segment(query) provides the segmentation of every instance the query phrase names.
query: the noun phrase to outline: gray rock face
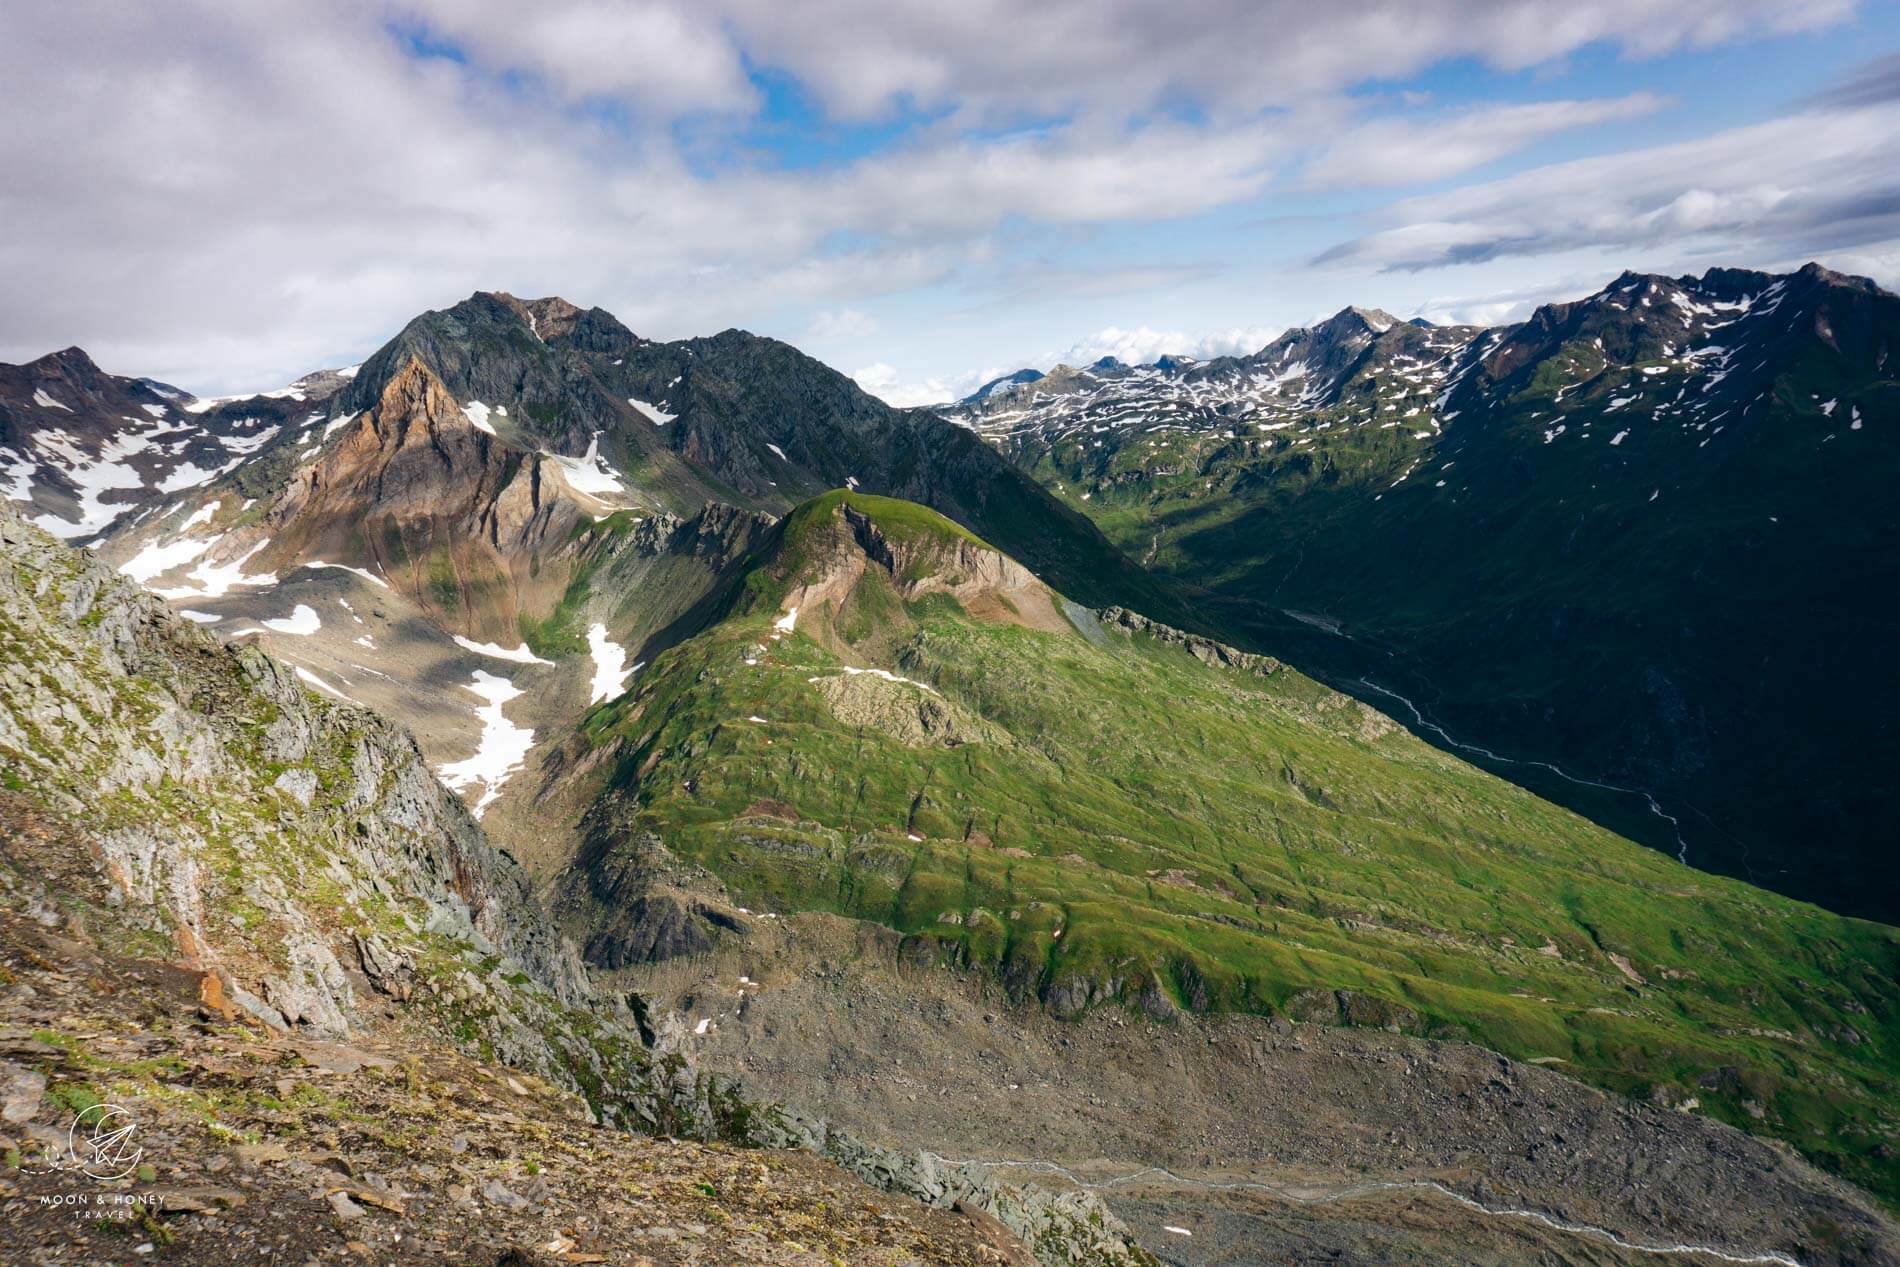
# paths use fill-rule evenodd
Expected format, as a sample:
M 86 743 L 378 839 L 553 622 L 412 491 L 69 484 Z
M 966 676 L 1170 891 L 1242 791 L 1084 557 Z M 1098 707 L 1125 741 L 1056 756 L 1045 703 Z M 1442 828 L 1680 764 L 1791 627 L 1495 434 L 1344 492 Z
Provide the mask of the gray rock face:
M 14 1126 L 30 1121 L 37 1113 L 48 1082 L 44 1074 L 7 1062 L 0 1062 L 0 1121 Z
M 703 954 L 713 947 L 713 939 L 704 922 L 689 905 L 668 894 L 641 896 L 628 904 L 612 926 L 589 937 L 584 954 L 590 963 L 612 970 L 640 963 L 652 963 L 686 955 Z

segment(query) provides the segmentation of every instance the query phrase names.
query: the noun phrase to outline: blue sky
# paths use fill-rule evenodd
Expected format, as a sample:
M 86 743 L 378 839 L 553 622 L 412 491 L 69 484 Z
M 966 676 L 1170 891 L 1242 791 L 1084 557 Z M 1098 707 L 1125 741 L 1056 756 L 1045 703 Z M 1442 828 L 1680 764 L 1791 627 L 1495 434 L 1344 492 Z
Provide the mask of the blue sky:
M 1285 0 L 1044 0 L 1043 4 L 600 0 L 331 0 L 302 7 L 293 39 L 269 8 L 234 0 L 182 0 L 153 12 L 100 0 L 0 14 L 0 65 L 15 102 L 0 148 L 9 170 L 0 274 L 19 301 L 0 314 L 0 359 L 19 360 L 77 342 L 117 372 L 156 374 L 201 392 L 268 387 L 320 365 L 359 360 L 415 313 L 488 288 L 604 306 L 650 337 L 673 338 L 737 325 L 791 340 L 900 404 L 947 398 L 1002 370 L 1086 358 L 1252 350 L 1276 332 L 1354 303 L 1447 320 L 1511 321 L 1542 300 L 1584 294 L 1625 268 L 1788 267 L 1812 258 L 1900 283 L 1900 13 L 1850 0 L 1598 0 L 1376 0 L 1325 7 Z

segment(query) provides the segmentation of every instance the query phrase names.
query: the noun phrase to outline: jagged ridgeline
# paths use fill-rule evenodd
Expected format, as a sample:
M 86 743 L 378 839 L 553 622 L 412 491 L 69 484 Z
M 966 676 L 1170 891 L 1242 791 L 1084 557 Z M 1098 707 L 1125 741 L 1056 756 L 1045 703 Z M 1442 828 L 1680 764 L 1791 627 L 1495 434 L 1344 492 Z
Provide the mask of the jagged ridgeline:
M 522 450 L 597 455 L 626 475 L 641 505 L 689 516 L 714 501 L 780 514 L 808 497 L 845 484 L 925 503 L 974 526 L 1035 569 L 1089 601 L 1140 601 L 1186 617 L 1174 596 L 1107 543 L 1092 524 L 1014 468 L 973 434 L 924 410 L 894 410 L 858 388 L 849 378 L 780 341 L 738 330 L 664 344 L 639 337 L 603 309 L 581 309 L 559 298 L 525 301 L 481 292 L 455 307 L 419 316 L 365 363 L 337 400 L 345 412 L 374 410 L 389 384 L 412 363 L 427 365 L 458 402 L 513 402 L 513 410 L 482 411 L 483 426 Z
M 1112 1000 L 1163 1018 L 1178 1009 L 1235 1009 L 1468 1040 L 1641 1097 L 1688 1105 L 1774 1137 L 1892 1197 L 1900 1188 L 1880 1131 L 1895 1090 L 1900 934 L 1682 866 L 1424 744 L 1374 710 L 1283 666 L 1118 610 L 1096 613 L 1074 603 L 968 530 L 916 504 L 834 491 L 791 512 L 713 625 L 660 656 L 629 693 L 589 714 L 572 776 L 597 796 L 573 893 L 592 896 L 590 953 L 608 966 L 652 952 L 619 904 L 629 875 L 652 875 L 657 854 L 716 874 L 750 907 L 830 910 L 900 929 L 909 959 L 989 974 L 1062 1014 Z
M 595 988 L 577 954 L 536 903 L 523 869 L 488 841 L 465 807 L 430 774 L 409 734 L 365 710 L 326 701 L 253 645 L 227 646 L 86 554 L 65 547 L 0 505 L 0 948 L 6 1054 L 8 1129 L 34 1130 L 51 1069 L 66 1113 L 109 1092 L 155 1126 L 197 1132 L 213 1149 L 248 1141 L 235 1125 L 263 1110 L 295 1149 L 275 1140 L 279 1162 L 303 1152 L 289 1109 L 237 1081 L 237 1063 L 295 1061 L 299 1042 L 375 1034 L 385 1046 L 441 1044 L 530 1073 L 583 1098 L 594 1123 L 667 1136 L 820 1152 L 872 1184 L 939 1206 L 990 1210 L 1047 1264 L 1151 1264 L 1094 1197 L 1001 1185 L 981 1168 L 875 1147 L 696 1069 L 679 1051 L 652 1045 L 622 996 Z M 125 1029 L 124 1014 L 166 1018 L 165 995 L 182 978 L 224 1047 L 204 1066 L 160 1040 L 148 1059 L 115 1061 L 123 1038 L 87 1045 L 76 1033 Z M 49 1021 L 29 1005 L 107 962 L 123 986 L 94 1007 L 82 991 Z M 972 1249 L 980 1220 L 909 1246 L 937 1264 L 992 1262 Z M 334 1130 L 357 1110 L 334 1094 L 297 1105 Z M 425 1112 L 393 1123 L 378 1109 L 379 1130 L 441 1132 Z M 386 1210 L 403 1210 L 400 1197 L 358 1187 Z M 471 1219 L 495 1218 L 493 1209 L 467 1204 Z M 795 1234 L 771 1232 L 799 1253 Z

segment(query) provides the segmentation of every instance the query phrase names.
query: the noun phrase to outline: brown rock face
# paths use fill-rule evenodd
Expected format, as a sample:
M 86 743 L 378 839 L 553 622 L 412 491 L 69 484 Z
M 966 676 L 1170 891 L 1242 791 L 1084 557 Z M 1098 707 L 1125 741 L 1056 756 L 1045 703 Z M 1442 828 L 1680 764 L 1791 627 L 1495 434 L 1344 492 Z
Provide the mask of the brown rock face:
M 871 517 L 847 503 L 838 506 L 821 564 L 811 569 L 785 601 L 815 619 L 822 611 L 835 614 L 849 607 L 868 572 L 877 574 L 874 584 L 884 586 L 907 602 L 936 592 L 951 595 L 970 616 L 989 622 L 1020 625 L 1049 632 L 1070 633 L 1073 628 L 1056 608 L 1056 596 L 1043 582 L 1014 559 L 990 547 L 967 539 L 889 534 Z M 800 618 L 800 628 L 812 633 L 808 618 Z
M 434 611 L 449 629 L 514 642 L 524 583 L 539 573 L 538 556 L 564 541 L 583 515 L 555 464 L 536 453 L 524 451 L 473 425 L 435 374 L 413 359 L 388 384 L 376 407 L 361 414 L 325 459 L 297 472 L 267 519 L 274 538 L 265 560 L 289 565 L 315 558 L 368 568 Z

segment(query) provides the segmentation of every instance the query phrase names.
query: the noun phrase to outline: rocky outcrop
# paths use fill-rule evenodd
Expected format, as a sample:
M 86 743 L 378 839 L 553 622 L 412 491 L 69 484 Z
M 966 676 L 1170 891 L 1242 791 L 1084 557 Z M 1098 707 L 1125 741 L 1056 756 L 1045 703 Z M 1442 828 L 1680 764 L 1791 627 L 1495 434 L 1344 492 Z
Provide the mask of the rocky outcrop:
M 1140 614 L 1120 607 L 1110 607 L 1097 614 L 1102 627 L 1131 635 L 1140 634 L 1166 644 L 1179 647 L 1204 663 L 1269 677 L 1283 666 L 1273 657 L 1243 651 L 1225 644 L 1162 624 Z
M 933 595 L 948 595 L 965 614 L 987 623 L 1015 624 L 1048 632 L 1069 632 L 1072 628 L 1057 608 L 1057 594 L 1021 563 L 933 511 L 887 499 L 835 491 L 800 508 L 786 519 L 786 537 L 768 568 L 784 586 L 782 609 L 800 611 L 799 629 L 839 645 L 860 641 L 840 625 L 832 631 L 819 628 L 828 621 L 834 625 L 853 606 L 876 615 L 869 621 L 844 621 L 896 630 L 908 623 L 890 608 L 892 595 L 909 604 Z
M 975 741 L 1008 746 L 1013 741 L 1008 732 L 920 683 L 892 675 L 888 676 L 868 671 L 854 673 L 841 672 L 811 680 L 836 717 L 847 724 L 868 728 L 908 746 L 955 747 Z
M 611 1086 L 640 1071 L 616 1068 L 582 1029 L 624 1022 L 595 998 L 577 955 L 540 913 L 521 869 L 487 842 L 462 805 L 429 773 L 410 736 L 365 711 L 320 701 L 287 669 L 252 647 L 228 648 L 87 556 L 67 550 L 0 509 L 0 755 L 10 776 L 61 829 L 39 852 L 17 838 L 7 860 L 29 874 L 70 875 L 75 894 L 136 936 L 163 938 L 184 966 L 217 982 L 218 992 L 271 1028 L 334 1037 L 361 1023 L 376 995 L 409 992 L 423 1011 L 504 1059 L 569 1085 Z M 90 877 L 48 856 L 64 851 L 96 861 Z
M 584 952 L 588 962 L 608 970 L 704 953 L 714 948 L 713 934 L 708 926 L 708 910 L 702 905 L 669 893 L 645 893 L 616 909 L 610 923 L 589 935 Z

